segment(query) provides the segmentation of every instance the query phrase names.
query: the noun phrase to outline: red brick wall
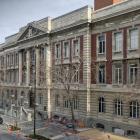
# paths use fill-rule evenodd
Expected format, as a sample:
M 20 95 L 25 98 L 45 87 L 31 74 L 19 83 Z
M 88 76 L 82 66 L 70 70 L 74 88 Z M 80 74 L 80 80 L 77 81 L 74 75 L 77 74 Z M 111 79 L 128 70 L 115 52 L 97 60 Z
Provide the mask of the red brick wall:
M 124 0 L 94 0 L 94 10 L 97 10 L 105 7 L 113 4 L 116 3 L 123 1 Z
M 83 36 L 80 36 L 80 56 L 82 62 L 83 59 Z M 79 78 L 81 85 L 83 82 L 83 61 L 80 66 L 80 73 Z
M 92 84 L 96 84 L 96 47 L 97 49 L 96 40 L 97 34 L 95 34 L 91 36 L 91 82 Z
M 102 8 L 113 4 L 113 1 L 111 0 L 94 0 L 94 10 L 97 10 Z
M 112 31 L 108 32 L 106 34 L 106 60 L 107 58 L 106 67 L 106 83 L 108 84 L 112 84 Z

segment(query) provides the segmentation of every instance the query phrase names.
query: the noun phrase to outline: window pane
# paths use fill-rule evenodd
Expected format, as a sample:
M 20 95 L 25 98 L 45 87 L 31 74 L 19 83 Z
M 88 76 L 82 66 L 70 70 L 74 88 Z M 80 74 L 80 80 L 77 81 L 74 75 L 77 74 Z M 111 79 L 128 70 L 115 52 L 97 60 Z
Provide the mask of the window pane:
M 130 49 L 137 49 L 138 47 L 138 29 L 132 29 L 134 30 L 130 30 Z
M 105 35 L 100 35 L 98 38 L 98 53 L 101 54 L 105 53 Z
M 115 46 L 114 50 L 117 52 L 121 51 L 122 49 L 123 42 L 122 39 L 122 33 L 116 33 L 114 34 L 115 42 Z

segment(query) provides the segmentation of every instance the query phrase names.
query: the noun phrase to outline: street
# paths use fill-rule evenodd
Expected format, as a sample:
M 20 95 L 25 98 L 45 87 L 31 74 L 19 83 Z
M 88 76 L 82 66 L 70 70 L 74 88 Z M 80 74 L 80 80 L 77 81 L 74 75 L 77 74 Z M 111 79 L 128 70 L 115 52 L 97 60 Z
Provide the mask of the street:
M 0 140 L 27 140 L 21 136 L 18 136 L 14 134 L 9 134 L 4 132 L 0 134 Z

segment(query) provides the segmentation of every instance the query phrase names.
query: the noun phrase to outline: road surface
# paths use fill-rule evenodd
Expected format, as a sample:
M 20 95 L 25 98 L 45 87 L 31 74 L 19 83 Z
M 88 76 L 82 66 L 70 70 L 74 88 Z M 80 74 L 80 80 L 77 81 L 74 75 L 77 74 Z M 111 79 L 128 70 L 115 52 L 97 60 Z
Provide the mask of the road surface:
M 1 133 L 0 136 L 0 140 L 26 140 L 26 138 L 23 138 L 23 137 L 10 134 L 6 133 Z

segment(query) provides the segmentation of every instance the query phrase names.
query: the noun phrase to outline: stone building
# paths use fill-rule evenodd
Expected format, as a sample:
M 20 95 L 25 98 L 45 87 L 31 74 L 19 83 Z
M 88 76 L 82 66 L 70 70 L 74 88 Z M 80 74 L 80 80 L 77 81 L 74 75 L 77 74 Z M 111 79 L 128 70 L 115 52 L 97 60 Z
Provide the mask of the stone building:
M 46 116 L 55 115 L 71 117 L 70 109 L 67 97 L 66 90 L 61 82 L 56 83 L 53 79 L 53 72 L 61 77 L 61 71 L 54 71 L 53 67 L 58 68 L 63 67 L 67 70 L 71 64 L 79 65 L 79 69 L 75 71 L 75 74 L 72 83 L 70 84 L 72 93 L 75 97 L 73 102 L 74 108 L 75 118 L 82 120 L 90 127 L 98 127 L 106 130 L 124 135 L 134 135 L 140 138 L 140 64 L 140 2 L 136 0 L 101 0 L 95 0 L 94 5 L 94 10 L 91 6 L 86 6 L 61 16 L 54 18 L 47 17 L 41 20 L 30 23 L 19 29 L 19 32 L 6 38 L 4 43 L 0 45 L 0 91 L 1 97 L 0 101 L 1 109 L 6 114 L 10 114 L 14 116 L 16 111 L 18 112 L 18 117 L 22 119 L 31 118 L 34 102 L 34 93 L 36 88 L 37 118 L 45 118 Z

